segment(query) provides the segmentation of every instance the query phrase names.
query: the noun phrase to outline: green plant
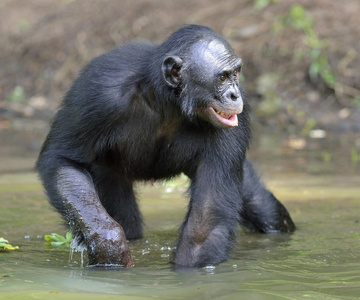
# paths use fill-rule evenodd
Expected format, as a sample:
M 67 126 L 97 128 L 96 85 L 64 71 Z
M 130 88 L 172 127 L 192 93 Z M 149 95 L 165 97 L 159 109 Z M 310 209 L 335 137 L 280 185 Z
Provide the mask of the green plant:
M 259 11 L 264 9 L 271 4 L 274 3 L 278 2 L 280 0 L 255 0 L 254 3 L 254 9 Z
M 312 118 L 309 118 L 306 122 L 301 131 L 302 134 L 305 135 L 309 134 L 309 133 L 317 124 L 316 120 Z
M 310 79 L 314 82 L 320 77 L 329 87 L 334 88 L 335 84 L 335 77 L 332 71 L 326 55 L 323 50 L 323 49 L 327 47 L 328 43 L 326 40 L 320 40 L 316 33 L 314 29 L 314 20 L 310 14 L 306 10 L 301 4 L 296 4 L 291 7 L 289 12 L 285 16 L 283 20 L 285 25 L 293 27 L 294 29 L 302 31 L 305 35 L 305 44 L 310 47 L 310 51 L 305 55 L 310 59 L 309 75 Z
M 24 32 L 28 32 L 29 31 L 31 27 L 29 21 L 25 19 L 20 19 L 17 24 L 17 25 L 20 30 Z
M 316 81 L 319 77 L 321 77 L 329 87 L 334 88 L 335 82 L 335 77 L 328 62 L 328 61 L 327 57 L 323 54 L 321 53 L 320 49 L 316 48 L 315 48 L 310 51 L 311 64 L 309 70 L 309 74 L 310 78 L 312 81 Z
M 358 96 L 353 98 L 353 101 L 358 108 L 360 109 L 360 95 L 358 95 Z
M 44 238 L 46 242 L 52 245 L 50 246 L 70 246 L 70 244 L 72 240 L 72 234 L 69 232 L 67 232 L 65 237 L 60 235 L 56 233 L 51 233 L 51 235 L 45 235 Z
M 314 36 L 315 34 L 313 30 L 314 21 L 310 14 L 308 13 L 302 5 L 298 4 L 294 4 L 290 9 L 288 13 L 284 15 L 284 21 L 287 25 L 291 26 L 296 29 L 301 30 L 307 31 L 307 34 L 312 35 Z
M 352 149 L 351 150 L 351 161 L 353 165 L 357 165 L 360 161 L 360 153 L 354 148 Z
M 336 97 L 340 98 L 345 95 L 350 96 L 353 100 L 353 104 L 360 109 L 360 90 L 350 86 L 348 86 L 338 81 L 332 69 L 325 51 L 328 45 L 328 41 L 318 37 L 314 28 L 315 21 L 309 12 L 300 4 L 293 4 L 288 12 L 276 18 L 276 20 L 272 26 L 272 31 L 276 33 L 289 27 L 294 29 L 303 33 L 304 37 L 304 45 L 306 45 L 308 50 L 305 50 L 301 47 L 294 50 L 294 58 L 301 58 L 305 57 L 309 62 L 309 67 L 308 71 L 309 77 L 312 82 L 316 82 L 320 79 L 324 82 L 327 87 L 333 90 Z M 355 57 L 357 54 L 355 51 Z
M 331 161 L 332 159 L 332 154 L 327 151 L 323 151 L 322 150 L 321 155 L 323 162 L 327 162 L 326 163 Z
M 15 247 L 11 245 L 8 241 L 9 240 L 3 239 L 5 238 L 0 237 L 0 250 L 15 250 L 20 248 L 17 246 L 15 246 Z
M 23 102 L 25 99 L 25 93 L 23 87 L 19 86 L 16 86 L 13 91 L 10 95 L 6 100 L 6 101 L 11 102 Z

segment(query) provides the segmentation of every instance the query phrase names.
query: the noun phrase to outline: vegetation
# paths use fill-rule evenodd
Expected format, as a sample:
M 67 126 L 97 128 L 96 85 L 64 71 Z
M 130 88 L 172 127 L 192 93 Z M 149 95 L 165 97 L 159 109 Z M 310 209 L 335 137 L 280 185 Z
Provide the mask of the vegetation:
M 264 9 L 271 4 L 274 3 L 278 2 L 280 0 L 255 0 L 254 3 L 254 8 L 255 10 L 259 10 L 259 11 Z
M 1 237 L 0 238 L 0 251 L 5 250 L 15 250 L 20 248 L 17 246 L 15 246 L 15 247 L 10 244 L 9 241 Z
M 360 90 L 345 85 L 339 82 L 334 74 L 325 50 L 329 43 L 325 40 L 319 38 L 314 28 L 315 21 L 308 11 L 300 4 L 294 4 L 288 12 L 278 18 L 274 25 L 274 30 L 279 30 L 282 28 L 290 27 L 304 34 L 304 42 L 308 47 L 310 51 L 302 52 L 297 52 L 296 54 L 301 57 L 305 57 L 310 63 L 308 71 L 309 77 L 312 82 L 316 83 L 322 80 L 328 88 L 334 91 L 335 95 L 338 97 L 342 95 L 346 95 L 352 97 L 354 104 L 358 107 L 360 107 Z
M 26 99 L 25 93 L 23 87 L 20 86 L 16 86 L 13 91 L 10 95 L 6 100 L 6 101 L 11 102 L 19 102 L 24 103 Z
M 330 87 L 334 88 L 335 81 L 335 77 L 333 73 L 329 64 L 327 56 L 324 50 L 327 47 L 328 43 L 326 40 L 321 40 L 315 32 L 314 27 L 315 22 L 311 15 L 307 12 L 303 6 L 299 4 L 294 4 L 290 9 L 288 13 L 283 17 L 282 22 L 287 26 L 289 26 L 297 30 L 301 31 L 305 34 L 305 38 L 304 42 L 310 49 L 308 53 L 305 53 L 305 55 L 310 61 L 309 74 L 311 81 L 316 82 L 320 77 Z
M 44 238 L 46 242 L 52 246 L 57 246 L 55 247 L 61 246 L 65 246 L 69 247 L 72 240 L 72 234 L 69 232 L 67 232 L 65 237 L 60 235 L 56 233 L 51 233 L 51 235 L 45 235 Z
M 357 166 L 358 163 L 360 163 L 360 152 L 359 152 L 354 148 L 352 149 L 351 150 L 351 159 L 352 165 Z

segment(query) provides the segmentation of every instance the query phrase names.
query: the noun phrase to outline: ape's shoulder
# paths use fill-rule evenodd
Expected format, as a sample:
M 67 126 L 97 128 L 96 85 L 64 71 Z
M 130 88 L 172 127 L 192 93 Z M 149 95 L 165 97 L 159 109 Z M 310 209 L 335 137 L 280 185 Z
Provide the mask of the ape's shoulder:
M 93 59 L 84 70 L 92 70 L 90 71 L 98 70 L 106 73 L 110 73 L 116 70 L 120 70 L 123 72 L 127 72 L 132 73 L 135 71 L 139 70 L 148 64 L 149 59 L 152 55 L 158 46 L 147 41 L 133 41 L 135 42 L 130 42 L 123 45 L 99 56 Z
M 147 66 L 149 58 L 156 49 L 157 46 L 149 42 L 141 41 L 127 43 L 120 47 L 114 49 L 91 60 L 82 70 L 70 89 L 65 98 L 65 104 L 69 104 L 69 102 L 85 103 L 90 105 L 99 102 L 118 101 L 123 102 L 129 100 L 136 91 L 137 83 L 143 80 Z

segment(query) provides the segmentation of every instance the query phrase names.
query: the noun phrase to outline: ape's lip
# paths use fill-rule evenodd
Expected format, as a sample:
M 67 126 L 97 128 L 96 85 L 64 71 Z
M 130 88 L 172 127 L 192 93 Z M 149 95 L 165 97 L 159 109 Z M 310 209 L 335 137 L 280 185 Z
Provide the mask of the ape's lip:
M 221 123 L 227 127 L 233 127 L 238 126 L 238 121 L 237 114 L 241 113 L 241 111 L 239 111 L 225 112 L 213 107 L 210 107 L 210 111 L 213 116 Z

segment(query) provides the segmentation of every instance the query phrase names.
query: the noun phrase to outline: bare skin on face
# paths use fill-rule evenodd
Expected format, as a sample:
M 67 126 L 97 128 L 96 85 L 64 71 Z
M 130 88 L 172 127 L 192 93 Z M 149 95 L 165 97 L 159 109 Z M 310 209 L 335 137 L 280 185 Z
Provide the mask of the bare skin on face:
M 200 85 L 207 86 L 212 92 L 213 96 L 206 107 L 199 112 L 200 117 L 215 125 L 216 127 L 224 129 L 238 126 L 238 119 L 237 115 L 241 113 L 243 109 L 243 102 L 239 86 L 239 79 L 242 60 L 235 54 L 231 48 L 226 46 L 222 41 L 215 40 L 208 41 L 200 41 L 194 46 L 193 53 L 192 67 L 190 69 L 198 80 Z

